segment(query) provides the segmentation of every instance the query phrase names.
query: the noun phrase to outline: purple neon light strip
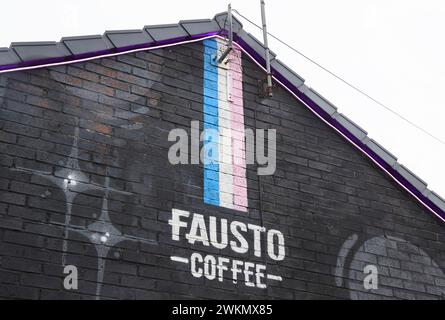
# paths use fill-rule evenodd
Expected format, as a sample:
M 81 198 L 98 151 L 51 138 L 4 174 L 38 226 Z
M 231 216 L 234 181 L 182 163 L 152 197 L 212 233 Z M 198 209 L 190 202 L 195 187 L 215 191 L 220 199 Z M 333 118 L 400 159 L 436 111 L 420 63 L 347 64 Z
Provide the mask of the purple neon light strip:
M 302 103 L 320 119 L 335 130 L 350 142 L 383 170 L 397 183 L 414 197 L 426 208 L 445 223 L 445 212 L 424 195 L 416 188 L 412 184 L 361 141 L 345 128 L 337 121 L 331 117 L 321 108 L 279 73 L 273 70 L 273 78 Z M 126 48 L 106 50 L 106 53 L 100 52 L 87 53 L 88 57 L 81 58 L 73 56 L 58 58 L 40 60 L 0 66 L 0 73 L 17 71 L 80 62 L 100 58 L 108 57 L 146 50 L 150 50 L 199 41 L 209 38 L 215 37 L 224 38 L 220 35 L 227 35 L 227 31 L 223 30 L 219 32 L 206 33 L 182 38 L 170 39 L 164 41 L 138 45 Z M 265 62 L 262 57 L 238 36 L 234 33 L 234 44 L 238 46 L 244 53 L 265 72 Z

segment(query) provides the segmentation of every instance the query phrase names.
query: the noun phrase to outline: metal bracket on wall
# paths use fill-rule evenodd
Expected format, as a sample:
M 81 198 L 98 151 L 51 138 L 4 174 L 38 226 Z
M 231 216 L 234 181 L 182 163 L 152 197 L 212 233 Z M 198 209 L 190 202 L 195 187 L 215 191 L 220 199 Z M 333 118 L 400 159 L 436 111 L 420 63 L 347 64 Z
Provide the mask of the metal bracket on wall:
M 266 23 L 265 2 L 266 1 L 262 0 L 260 1 L 261 5 L 262 27 L 263 31 L 263 35 L 265 51 L 266 68 L 267 72 L 267 85 L 265 86 L 264 93 L 266 96 L 271 97 L 273 96 L 272 88 L 273 88 L 271 71 L 270 62 L 270 51 L 268 45 L 268 40 L 267 35 L 268 35 Z
M 266 76 L 266 78 L 258 80 L 258 94 L 260 98 L 268 98 L 272 97 L 272 90 L 275 86 L 275 84 L 273 82 L 271 86 L 269 86 L 268 78 Z
M 218 64 L 222 63 L 226 58 L 227 56 L 231 51 L 233 47 L 233 24 L 232 13 L 231 4 L 229 4 L 228 7 L 228 15 L 229 31 L 228 35 L 229 37 L 229 41 L 227 49 L 218 57 L 214 59 L 217 60 Z M 227 64 L 228 61 L 226 60 L 225 64 Z

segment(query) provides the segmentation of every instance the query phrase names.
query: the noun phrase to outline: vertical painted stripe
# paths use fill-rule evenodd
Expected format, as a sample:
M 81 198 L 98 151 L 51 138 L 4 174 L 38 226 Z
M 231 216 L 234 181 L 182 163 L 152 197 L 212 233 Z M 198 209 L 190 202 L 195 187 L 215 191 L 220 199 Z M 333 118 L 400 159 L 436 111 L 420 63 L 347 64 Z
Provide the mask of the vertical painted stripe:
M 234 195 L 233 208 L 242 211 L 247 211 L 248 202 L 247 197 L 246 159 L 244 116 L 242 81 L 242 71 L 241 52 L 238 48 L 230 52 L 229 56 L 230 66 L 229 70 L 232 84 L 232 98 L 229 102 L 231 118 L 233 166 L 233 191 Z
M 217 54 L 217 43 L 215 39 L 207 39 L 203 41 L 204 48 L 203 101 L 203 127 L 205 134 L 203 141 L 204 157 L 203 156 L 204 166 L 204 202 L 208 204 L 219 205 L 219 165 L 218 161 L 219 157 L 219 150 L 213 146 L 218 146 L 219 141 L 218 136 L 218 68 L 212 61 L 212 57 Z
M 227 80 L 227 69 L 221 66 L 218 69 L 218 124 L 220 136 L 219 170 L 220 206 L 229 208 L 233 208 L 233 179 L 232 156 L 231 122 L 230 110 L 227 98 L 228 91 Z M 223 41 L 219 39 L 218 44 L 218 51 L 222 52 L 225 48 Z
M 235 47 L 229 55 L 229 63 L 219 66 L 211 59 L 226 48 L 225 42 L 219 39 L 206 39 L 204 43 L 204 104 L 203 108 L 205 137 L 203 142 L 204 154 L 204 203 L 215 205 L 247 212 L 247 192 L 244 125 L 242 82 L 241 51 Z

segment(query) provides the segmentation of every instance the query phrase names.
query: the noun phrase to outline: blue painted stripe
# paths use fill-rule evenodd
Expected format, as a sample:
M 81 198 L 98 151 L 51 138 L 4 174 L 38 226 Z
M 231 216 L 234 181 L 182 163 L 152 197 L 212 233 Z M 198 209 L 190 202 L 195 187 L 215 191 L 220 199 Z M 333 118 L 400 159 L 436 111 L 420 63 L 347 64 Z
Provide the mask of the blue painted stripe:
M 216 39 L 207 39 L 203 41 L 204 49 L 203 101 L 204 123 L 203 128 L 206 132 L 203 143 L 204 153 L 204 203 L 215 205 L 220 205 L 219 194 L 219 146 L 218 141 L 219 137 L 218 132 L 218 70 L 216 65 L 212 61 L 212 56 L 217 55 L 217 44 Z

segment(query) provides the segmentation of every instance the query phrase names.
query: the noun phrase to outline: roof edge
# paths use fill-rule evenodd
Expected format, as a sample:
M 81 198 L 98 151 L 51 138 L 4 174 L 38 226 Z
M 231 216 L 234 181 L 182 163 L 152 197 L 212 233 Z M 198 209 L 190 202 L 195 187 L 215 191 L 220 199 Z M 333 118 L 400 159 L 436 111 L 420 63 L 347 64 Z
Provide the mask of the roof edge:
M 176 24 L 146 26 L 140 30 L 122 30 L 108 31 L 101 35 L 94 35 L 75 37 L 63 37 L 60 42 L 47 41 L 43 42 L 13 42 L 9 48 L 0 48 L 0 73 L 45 67 L 50 65 L 74 63 L 88 59 L 93 59 L 166 46 L 175 45 L 188 41 L 198 41 L 210 37 L 227 34 L 227 12 L 217 14 L 213 19 L 184 20 Z M 273 77 L 317 116 L 343 136 L 358 149 L 367 156 L 419 202 L 438 217 L 445 222 L 445 200 L 429 189 L 424 181 L 404 166 L 397 162 L 397 158 L 375 141 L 369 137 L 366 131 L 342 114 L 337 112 L 337 107 L 316 91 L 304 85 L 304 79 L 279 60 L 275 59 L 276 55 L 271 51 L 271 64 Z M 234 17 L 233 21 L 234 41 L 265 71 L 265 48 L 261 42 L 250 34 L 244 31 L 240 22 Z

